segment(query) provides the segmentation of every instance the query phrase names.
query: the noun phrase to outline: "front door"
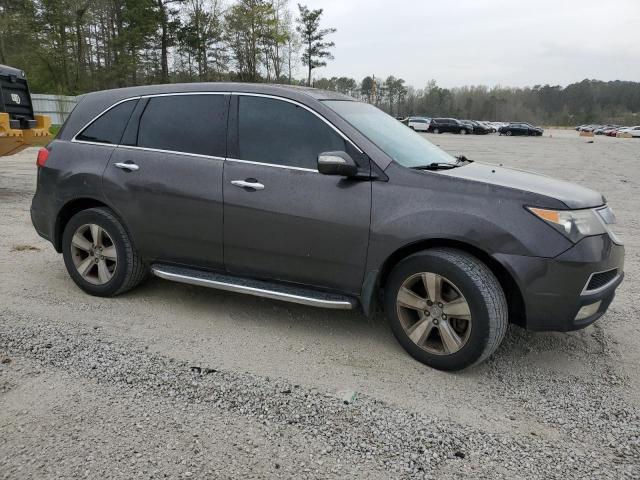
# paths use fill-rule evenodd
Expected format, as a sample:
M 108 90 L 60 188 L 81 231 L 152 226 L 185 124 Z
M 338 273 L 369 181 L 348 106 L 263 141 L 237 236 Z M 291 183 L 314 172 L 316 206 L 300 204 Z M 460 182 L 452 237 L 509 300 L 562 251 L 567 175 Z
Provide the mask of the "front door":
M 142 99 L 133 114 L 123 138 L 123 144 L 116 148 L 103 175 L 103 186 L 106 197 L 130 230 L 138 248 L 151 260 L 176 263 L 204 268 L 223 269 L 223 210 L 222 181 L 226 143 L 229 95 L 213 94 L 175 94 Z
M 371 202 L 371 180 L 355 180 L 319 174 L 317 170 L 317 155 L 327 151 L 346 151 L 357 157 L 363 169 L 368 171 L 369 161 L 322 119 L 301 105 L 272 97 L 239 95 L 231 108 L 238 107 L 229 128 L 235 128 L 235 134 L 231 135 L 236 158 L 227 158 L 224 171 L 224 257 L 227 270 L 233 274 L 274 279 L 360 294 L 368 245 Z

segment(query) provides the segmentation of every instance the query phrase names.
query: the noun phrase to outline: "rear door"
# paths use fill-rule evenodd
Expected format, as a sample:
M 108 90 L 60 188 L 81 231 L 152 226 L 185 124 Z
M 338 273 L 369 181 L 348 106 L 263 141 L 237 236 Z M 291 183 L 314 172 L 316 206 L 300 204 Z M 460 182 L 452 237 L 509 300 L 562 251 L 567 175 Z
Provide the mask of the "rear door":
M 132 116 L 120 146 L 116 148 L 103 175 L 103 188 L 108 201 L 118 212 L 132 233 L 136 245 L 148 259 L 214 269 L 223 269 L 223 212 L 222 179 L 226 144 L 229 95 L 210 93 L 160 95 L 141 99 Z
M 225 163 L 224 180 L 224 253 L 226 269 L 232 274 L 274 279 L 359 294 L 361 290 L 368 244 L 371 202 L 371 180 L 354 180 L 320 174 L 317 170 L 317 155 L 327 151 L 347 151 L 360 165 L 363 172 L 369 173 L 369 160 L 317 115 L 302 105 L 283 99 L 263 96 L 239 95 L 232 100 L 230 127 L 229 157 Z

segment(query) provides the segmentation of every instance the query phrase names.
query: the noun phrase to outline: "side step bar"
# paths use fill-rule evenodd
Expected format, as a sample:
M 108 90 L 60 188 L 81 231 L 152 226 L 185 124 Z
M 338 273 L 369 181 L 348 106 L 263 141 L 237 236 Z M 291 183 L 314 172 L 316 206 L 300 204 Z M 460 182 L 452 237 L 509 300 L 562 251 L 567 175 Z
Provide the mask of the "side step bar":
M 154 264 L 150 267 L 153 275 L 171 281 L 245 294 L 317 307 L 333 309 L 354 309 L 358 304 L 357 300 L 347 296 L 322 292 L 309 289 L 284 285 L 265 281 L 246 279 L 238 277 L 167 265 Z

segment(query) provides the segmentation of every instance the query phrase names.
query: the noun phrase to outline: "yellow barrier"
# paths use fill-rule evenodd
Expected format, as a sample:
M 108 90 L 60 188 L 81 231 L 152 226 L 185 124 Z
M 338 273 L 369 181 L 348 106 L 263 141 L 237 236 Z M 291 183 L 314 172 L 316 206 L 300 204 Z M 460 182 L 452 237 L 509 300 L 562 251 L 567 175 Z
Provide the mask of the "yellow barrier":
M 23 130 L 23 134 L 24 142 L 29 146 L 45 146 L 51 139 L 50 129 L 51 125 L 51 119 L 49 116 L 39 115 L 35 115 L 34 117 L 37 123 L 35 128 Z
M 51 139 L 51 135 L 49 131 L 51 125 L 51 121 L 50 117 L 41 115 L 35 115 L 36 127 L 31 129 L 11 129 L 9 114 L 4 112 L 0 112 L 0 156 L 3 156 L 15 154 L 30 146 L 45 146 Z
M 15 154 L 27 147 L 24 142 L 23 133 L 21 129 L 13 129 L 10 127 L 9 114 L 4 112 L 0 114 L 0 156 Z
M 579 135 L 583 137 L 594 137 L 594 132 L 590 131 L 580 131 L 580 133 Z

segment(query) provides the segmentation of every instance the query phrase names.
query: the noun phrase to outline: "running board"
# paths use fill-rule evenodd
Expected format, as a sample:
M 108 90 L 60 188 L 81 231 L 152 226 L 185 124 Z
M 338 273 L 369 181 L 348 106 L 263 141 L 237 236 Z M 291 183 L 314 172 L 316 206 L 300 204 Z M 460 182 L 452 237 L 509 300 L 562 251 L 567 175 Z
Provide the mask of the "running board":
M 322 292 L 305 288 L 283 285 L 266 281 L 247 279 L 243 278 L 168 265 L 155 264 L 151 266 L 151 270 L 154 275 L 160 278 L 177 282 L 245 294 L 317 307 L 333 309 L 354 309 L 358 303 L 355 299 L 347 296 Z

